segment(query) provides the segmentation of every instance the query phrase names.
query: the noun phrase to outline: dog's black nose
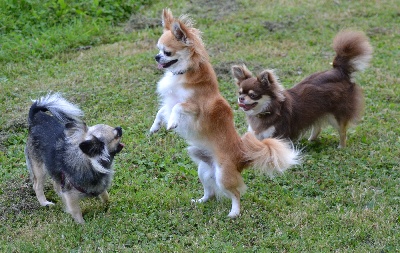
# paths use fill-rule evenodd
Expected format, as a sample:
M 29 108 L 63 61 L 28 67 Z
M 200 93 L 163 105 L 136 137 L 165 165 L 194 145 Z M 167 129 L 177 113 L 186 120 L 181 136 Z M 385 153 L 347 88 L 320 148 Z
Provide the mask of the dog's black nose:
M 118 126 L 118 127 L 115 128 L 115 129 L 117 132 L 117 136 L 120 137 L 122 136 L 122 128 Z
M 158 63 L 161 58 L 161 56 L 162 55 L 158 54 L 155 56 L 155 59 Z
M 245 99 L 243 96 L 239 96 L 239 102 L 243 102 Z

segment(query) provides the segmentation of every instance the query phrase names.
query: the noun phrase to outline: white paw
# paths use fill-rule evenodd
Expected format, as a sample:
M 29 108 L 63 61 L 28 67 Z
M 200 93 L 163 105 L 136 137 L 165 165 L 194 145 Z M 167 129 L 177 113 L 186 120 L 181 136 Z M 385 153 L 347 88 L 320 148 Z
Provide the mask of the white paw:
M 54 203 L 49 201 L 46 201 L 39 204 L 42 206 L 49 206 L 54 205 Z
M 177 128 L 178 124 L 178 122 L 174 120 L 169 120 L 167 126 L 167 130 L 171 130 Z
M 228 215 L 229 218 L 237 218 L 240 214 L 240 212 L 239 211 L 231 210 L 229 214 Z
M 191 203 L 202 203 L 207 202 L 202 198 L 200 199 L 191 199 Z
M 151 127 L 149 132 L 151 133 L 149 134 L 153 134 L 159 131 L 160 129 L 160 124 L 154 123 L 153 124 Z
M 77 216 L 79 217 L 74 217 L 75 222 L 79 224 L 85 224 L 85 222 L 82 216 Z

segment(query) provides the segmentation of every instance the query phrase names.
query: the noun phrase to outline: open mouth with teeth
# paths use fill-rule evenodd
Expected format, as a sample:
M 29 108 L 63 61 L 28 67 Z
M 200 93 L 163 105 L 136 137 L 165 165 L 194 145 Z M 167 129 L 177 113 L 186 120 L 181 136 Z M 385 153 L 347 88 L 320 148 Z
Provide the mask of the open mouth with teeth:
M 259 103 L 257 102 L 250 104 L 239 103 L 239 107 L 243 108 L 242 109 L 242 110 L 247 111 L 252 109 Z
M 167 68 L 171 66 L 177 62 L 178 62 L 178 59 L 174 59 L 176 60 L 173 60 L 163 64 L 162 63 L 158 63 L 158 67 L 159 69 L 163 69 Z

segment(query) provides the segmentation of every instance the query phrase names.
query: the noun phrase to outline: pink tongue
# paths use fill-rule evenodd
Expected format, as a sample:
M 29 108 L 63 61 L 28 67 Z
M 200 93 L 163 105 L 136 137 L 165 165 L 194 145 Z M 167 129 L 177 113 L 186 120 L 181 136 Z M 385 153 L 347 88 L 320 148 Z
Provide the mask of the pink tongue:
M 158 69 L 163 69 L 163 65 L 162 64 L 158 64 Z
M 243 110 L 247 111 L 253 108 L 254 107 L 253 104 L 248 104 L 248 105 L 243 103 L 239 103 L 239 108 L 240 106 Z

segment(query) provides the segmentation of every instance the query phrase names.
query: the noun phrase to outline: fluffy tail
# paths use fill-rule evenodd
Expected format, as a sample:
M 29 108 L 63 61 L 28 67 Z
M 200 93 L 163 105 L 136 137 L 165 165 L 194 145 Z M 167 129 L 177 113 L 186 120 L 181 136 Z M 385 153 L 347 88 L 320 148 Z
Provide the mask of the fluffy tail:
M 300 162 L 299 152 L 295 150 L 290 147 L 289 143 L 283 141 L 278 139 L 270 138 L 260 141 L 251 133 L 246 133 L 242 138 L 244 146 L 245 158 L 249 162 L 251 166 L 263 173 L 272 176 L 275 172 L 282 173 L 291 166 L 294 165 L 299 164 Z
M 58 92 L 54 94 L 50 94 L 37 100 L 33 100 L 33 103 L 30 109 L 28 118 L 29 124 L 31 123 L 35 114 L 40 111 L 50 111 L 52 114 L 54 116 L 63 122 L 71 121 L 75 120 L 76 121 L 80 121 L 80 117 L 83 117 L 83 112 L 75 105 L 71 103 L 62 97 Z
M 362 71 L 368 67 L 369 62 L 371 59 L 373 50 L 366 35 L 362 32 L 356 31 L 342 31 L 337 34 L 333 41 L 333 48 L 336 53 L 333 63 L 333 67 L 336 68 L 342 69 L 346 74 L 350 75 L 354 72 L 358 71 Z

